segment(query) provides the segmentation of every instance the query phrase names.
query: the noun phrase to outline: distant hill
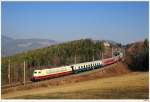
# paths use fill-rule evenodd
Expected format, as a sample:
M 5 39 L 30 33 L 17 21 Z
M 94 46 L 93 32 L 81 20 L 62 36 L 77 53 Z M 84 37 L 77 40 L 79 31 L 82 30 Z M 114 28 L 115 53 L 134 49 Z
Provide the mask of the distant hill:
M 2 43 L 1 46 L 2 50 L 1 55 L 3 56 L 7 56 L 15 54 L 19 52 L 25 51 L 37 48 L 41 48 L 46 47 L 53 44 L 58 43 L 54 40 L 42 39 L 15 39 L 2 35 L 1 38 Z

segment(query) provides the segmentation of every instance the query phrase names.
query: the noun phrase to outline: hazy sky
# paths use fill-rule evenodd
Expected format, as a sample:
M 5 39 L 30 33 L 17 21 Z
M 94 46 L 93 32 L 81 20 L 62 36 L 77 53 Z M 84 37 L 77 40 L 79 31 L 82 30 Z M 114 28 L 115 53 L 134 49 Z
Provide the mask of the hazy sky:
M 65 41 L 84 38 L 100 39 L 104 39 L 117 41 L 122 43 L 126 43 L 141 40 L 148 37 L 148 2 L 2 2 L 2 35 L 4 35 L 15 38 L 42 38 L 51 39 L 59 41 Z

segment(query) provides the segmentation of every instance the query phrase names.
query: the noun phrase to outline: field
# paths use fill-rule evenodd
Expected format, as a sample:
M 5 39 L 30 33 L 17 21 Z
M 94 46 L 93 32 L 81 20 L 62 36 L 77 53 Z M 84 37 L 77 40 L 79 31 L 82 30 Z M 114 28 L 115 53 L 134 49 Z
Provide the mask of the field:
M 148 86 L 149 88 L 148 81 L 148 72 L 129 72 L 131 73 L 110 77 L 98 78 L 96 79 L 83 81 L 75 83 L 67 84 L 56 86 L 49 86 L 38 88 L 28 90 L 16 91 L 4 94 L 2 94 L 2 98 L 17 99 L 148 99 Z

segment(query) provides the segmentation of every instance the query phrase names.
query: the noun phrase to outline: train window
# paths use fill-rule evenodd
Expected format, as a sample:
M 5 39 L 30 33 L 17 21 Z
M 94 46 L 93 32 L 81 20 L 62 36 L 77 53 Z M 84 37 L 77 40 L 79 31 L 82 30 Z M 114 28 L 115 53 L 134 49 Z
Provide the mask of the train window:
M 33 72 L 36 74 L 38 72 Z
M 40 73 L 42 72 L 37 72 Z

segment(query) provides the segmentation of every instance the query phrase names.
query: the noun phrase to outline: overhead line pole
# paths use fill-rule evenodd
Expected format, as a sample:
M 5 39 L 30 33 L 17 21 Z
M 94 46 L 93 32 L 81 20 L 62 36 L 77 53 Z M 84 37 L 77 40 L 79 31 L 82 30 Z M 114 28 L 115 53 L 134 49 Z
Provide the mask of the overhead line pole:
M 75 65 L 76 63 L 76 52 L 75 55 L 75 60 L 74 58 L 75 61 Z
M 26 76 L 25 75 L 26 71 L 25 66 L 26 62 L 25 64 L 25 59 L 24 61 L 24 84 L 25 86 L 26 77 L 25 79 Z
M 113 46 L 112 48 L 112 58 L 113 56 Z
M 10 60 L 9 58 L 8 65 L 8 81 L 10 85 Z
M 124 50 L 124 55 L 122 56 L 125 56 L 125 47 Z
M 93 62 L 95 58 L 94 57 L 94 48 L 93 51 Z

